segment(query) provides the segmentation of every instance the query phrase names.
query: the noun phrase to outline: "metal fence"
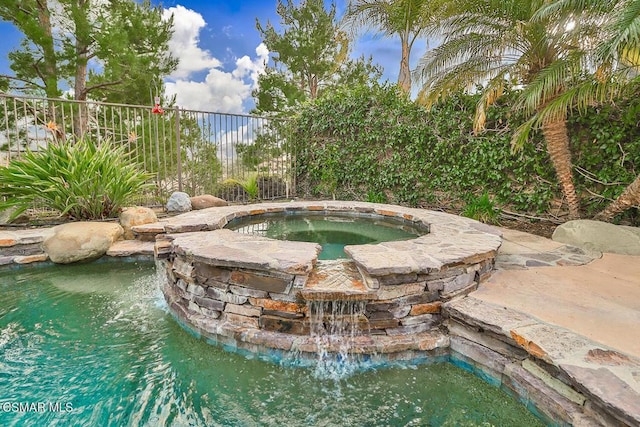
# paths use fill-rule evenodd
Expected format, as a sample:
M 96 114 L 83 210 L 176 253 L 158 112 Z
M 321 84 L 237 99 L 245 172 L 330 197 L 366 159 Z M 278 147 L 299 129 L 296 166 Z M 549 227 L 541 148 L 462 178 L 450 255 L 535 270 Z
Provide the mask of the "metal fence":
M 209 112 L 170 108 L 163 109 L 156 106 L 143 106 L 14 96 L 0 93 L 0 165 L 5 165 L 13 159 L 18 158 L 27 150 L 36 151 L 57 140 L 66 140 L 70 138 L 88 137 L 97 144 L 110 143 L 126 145 L 129 160 L 138 163 L 142 169 L 154 175 L 155 190 L 140 201 L 149 205 L 163 204 L 172 191 L 184 191 L 192 195 L 211 194 L 233 201 L 290 197 L 295 194 L 294 156 L 290 149 L 290 141 L 285 120 L 254 116 Z

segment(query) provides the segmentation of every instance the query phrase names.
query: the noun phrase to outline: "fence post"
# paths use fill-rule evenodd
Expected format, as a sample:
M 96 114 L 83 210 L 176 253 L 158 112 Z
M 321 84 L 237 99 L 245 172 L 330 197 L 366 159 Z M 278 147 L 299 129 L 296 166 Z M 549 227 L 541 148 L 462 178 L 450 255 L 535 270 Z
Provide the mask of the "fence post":
M 175 124 L 176 146 L 177 171 L 178 181 L 178 191 L 183 192 L 182 179 L 182 169 L 181 156 L 180 119 L 180 107 L 175 107 Z

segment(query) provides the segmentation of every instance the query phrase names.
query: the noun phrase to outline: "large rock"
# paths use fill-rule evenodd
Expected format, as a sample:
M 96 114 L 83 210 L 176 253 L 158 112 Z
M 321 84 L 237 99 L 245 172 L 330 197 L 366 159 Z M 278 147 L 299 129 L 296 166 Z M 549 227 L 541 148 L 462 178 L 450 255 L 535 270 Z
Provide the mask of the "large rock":
M 191 200 L 188 194 L 183 192 L 175 192 L 171 194 L 166 206 L 168 212 L 187 212 L 192 210 Z
M 640 229 L 636 227 L 614 225 L 609 223 L 591 220 L 576 220 L 569 221 L 557 227 L 553 234 L 552 240 L 590 250 L 628 255 L 640 255 Z
M 216 197 L 212 195 L 205 194 L 205 195 L 196 196 L 190 198 L 192 209 L 197 210 L 213 207 L 227 206 L 229 204 L 226 200 Z
M 86 222 L 78 222 L 60 225 L 53 228 L 52 233 L 43 243 L 43 247 L 52 262 L 62 264 L 67 264 L 81 261 L 90 260 L 103 256 L 114 242 L 122 237 L 123 233 L 123 229 L 118 223 Z
M 129 240 L 134 238 L 134 232 L 130 229 L 134 226 L 158 222 L 156 214 L 152 209 L 145 207 L 141 207 L 136 207 L 126 208 L 120 215 L 120 224 L 124 230 L 124 238 Z

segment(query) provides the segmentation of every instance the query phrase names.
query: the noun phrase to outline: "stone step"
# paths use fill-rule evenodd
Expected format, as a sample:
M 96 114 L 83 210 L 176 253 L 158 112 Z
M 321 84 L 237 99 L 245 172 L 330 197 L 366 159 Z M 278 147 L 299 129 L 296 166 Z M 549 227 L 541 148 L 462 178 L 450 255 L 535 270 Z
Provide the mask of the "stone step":
M 369 300 L 375 298 L 376 292 L 367 287 L 361 275 L 353 261 L 345 260 L 332 260 L 330 261 L 318 261 L 314 269 L 311 273 L 304 287 L 299 293 L 304 300 L 329 301 L 335 300 L 346 301 Z

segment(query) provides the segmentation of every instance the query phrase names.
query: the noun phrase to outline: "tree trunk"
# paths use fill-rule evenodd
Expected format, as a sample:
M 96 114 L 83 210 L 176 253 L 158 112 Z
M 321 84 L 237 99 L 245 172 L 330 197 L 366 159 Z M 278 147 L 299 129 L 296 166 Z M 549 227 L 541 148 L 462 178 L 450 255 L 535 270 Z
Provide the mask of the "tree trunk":
M 86 89 L 87 68 L 88 60 L 87 61 L 86 47 L 83 48 L 79 41 L 76 41 L 76 52 L 77 56 L 74 89 L 74 99 L 82 102 L 78 104 L 78 113 L 74 118 L 74 135 L 79 139 L 83 137 L 87 129 L 88 123 L 88 113 L 86 105 L 87 94 Z
M 622 193 L 612 202 L 609 205 L 606 209 L 596 215 L 595 219 L 606 221 L 610 221 L 618 214 L 636 205 L 640 204 L 640 174 L 632 183 L 628 185 Z
M 43 33 L 40 45 L 43 52 L 43 81 L 45 88 L 45 93 L 48 98 L 55 98 L 59 96 L 57 66 L 55 49 L 49 10 L 47 2 L 48 1 L 44 0 L 40 2 L 36 2 L 38 21 L 39 26 Z M 56 119 L 52 117 L 52 120 Z
M 569 210 L 569 215 L 571 219 L 579 218 L 579 201 L 575 189 L 572 173 L 572 161 L 566 124 L 566 120 L 560 120 L 542 124 L 542 130 L 547 146 L 547 150 L 554 168 Z
M 74 7 L 73 19 L 75 26 L 75 52 L 76 56 L 75 69 L 74 92 L 74 99 L 83 102 L 79 104 L 79 111 L 74 121 L 74 133 L 77 138 L 82 138 L 87 130 L 88 122 L 88 113 L 85 102 L 87 99 L 87 92 L 86 88 L 87 82 L 87 71 L 91 41 L 90 25 L 88 16 L 89 10 L 89 2 L 85 0 L 78 0 Z
M 311 99 L 315 99 L 317 98 L 318 84 L 318 80 L 317 76 L 314 74 L 310 76 L 309 81 L 309 85 L 310 97 Z
M 411 83 L 410 64 L 409 66 L 410 58 L 410 50 L 406 36 L 401 38 L 402 51 L 401 55 L 400 68 L 398 80 L 398 86 L 406 93 L 410 93 L 411 89 Z

